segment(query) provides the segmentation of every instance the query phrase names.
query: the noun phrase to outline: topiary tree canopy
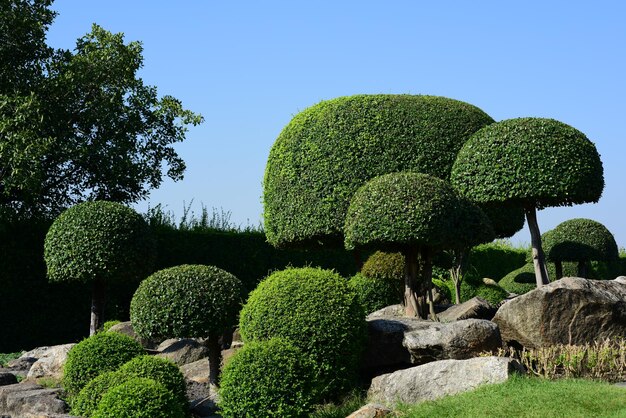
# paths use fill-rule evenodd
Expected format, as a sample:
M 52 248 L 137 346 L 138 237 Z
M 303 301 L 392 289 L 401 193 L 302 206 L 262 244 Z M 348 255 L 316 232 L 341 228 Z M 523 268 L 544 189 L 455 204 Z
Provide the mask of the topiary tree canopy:
M 446 181 L 425 174 L 404 172 L 388 174 L 372 179 L 358 190 L 351 201 L 347 214 L 344 231 L 346 248 L 369 247 L 402 252 L 405 258 L 405 288 L 404 303 L 407 315 L 425 317 L 427 316 L 425 295 L 430 295 L 432 272 L 432 256 L 438 251 L 454 247 L 459 240 L 468 241 L 475 235 L 479 241 L 487 236 L 493 238 L 493 232 L 487 218 L 482 211 L 466 199 L 460 197 Z
M 275 246 L 303 246 L 320 242 L 340 245 L 343 240 L 343 227 L 350 200 L 358 188 L 374 177 L 393 172 L 413 171 L 447 179 L 456 156 L 462 145 L 474 132 L 494 121 L 480 109 L 466 103 L 442 97 L 414 95 L 356 95 L 322 102 L 297 114 L 278 136 L 270 152 L 264 178 L 264 222 L 268 241 Z
M 584 134 L 570 126 L 552 119 L 534 118 L 520 118 L 507 120 L 490 125 L 475 133 L 462 147 L 452 169 L 451 182 L 460 192 L 472 200 L 487 205 L 506 204 L 524 208 L 530 231 L 537 286 L 547 283 L 548 277 L 535 210 L 551 206 L 564 206 L 599 201 L 604 185 L 602 163 L 594 145 Z
M 542 239 L 547 260 L 555 263 L 557 279 L 563 278 L 562 261 L 578 262 L 578 277 L 587 277 L 587 261 L 612 261 L 618 259 L 618 247 L 613 235 L 605 226 L 598 222 L 590 219 L 576 218 L 561 223 L 551 230 L 542 235 Z
M 158 271 L 140 283 L 132 299 L 130 307 L 130 319 L 133 327 L 139 336 L 148 339 L 155 339 L 199 337 L 208 337 L 206 344 L 209 352 L 209 382 L 217 385 L 219 374 L 219 366 L 221 362 L 221 351 L 218 340 L 221 334 L 235 324 L 241 301 L 241 281 L 233 275 L 217 267 L 201 265 L 182 265 Z
M 154 240 L 148 225 L 140 215 L 132 209 L 118 203 L 103 201 L 81 203 L 68 209 L 60 214 L 51 226 L 45 238 L 44 253 L 48 277 L 51 282 L 71 281 L 86 282 L 93 282 L 90 335 L 94 334 L 102 325 L 105 296 L 105 283 L 126 280 L 140 280 L 151 272 L 155 257 Z

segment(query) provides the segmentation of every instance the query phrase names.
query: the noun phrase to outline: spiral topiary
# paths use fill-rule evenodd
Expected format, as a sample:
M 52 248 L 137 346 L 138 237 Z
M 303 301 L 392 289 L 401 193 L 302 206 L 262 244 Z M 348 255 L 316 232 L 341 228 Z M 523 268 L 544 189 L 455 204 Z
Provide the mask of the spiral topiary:
M 114 371 L 120 366 L 130 360 L 145 353 L 143 347 L 137 342 L 128 336 L 116 333 L 98 333 L 76 344 L 68 353 L 62 380 L 62 385 L 70 397 L 76 396 L 89 382 L 100 374 L 109 371 Z
M 217 383 L 221 358 L 221 350 L 218 343 L 219 336 L 235 323 L 241 300 L 241 282 L 233 275 L 216 267 L 200 265 L 181 265 L 156 272 L 141 283 L 135 293 L 131 302 L 130 315 L 132 326 L 139 336 L 146 339 L 165 338 L 203 337 L 208 336 L 207 346 L 209 350 L 210 376 L 211 383 Z
M 372 178 L 389 173 L 403 171 L 415 171 L 447 179 L 459 149 L 472 133 L 493 122 L 489 116 L 476 107 L 463 102 L 442 97 L 414 95 L 380 95 L 342 97 L 322 102 L 297 114 L 278 136 L 270 152 L 263 182 L 264 222 L 268 241 L 274 246 L 309 245 L 318 242 L 342 244 L 345 215 L 351 198 L 358 188 Z
M 311 356 L 316 366 L 316 376 L 322 388 L 320 398 L 336 397 L 350 389 L 355 380 L 358 363 L 363 350 L 366 337 L 365 315 L 355 292 L 350 287 L 347 281 L 332 271 L 313 268 L 290 268 L 272 274 L 261 282 L 250 295 L 240 314 L 240 332 L 245 342 L 267 340 L 274 337 L 280 337 L 288 339 L 305 353 Z
M 154 380 L 146 378 L 132 378 L 119 385 L 112 388 L 105 394 L 100 401 L 97 409 L 93 416 L 95 418 L 181 418 L 185 417 L 184 411 L 175 396 L 160 383 Z
M 315 363 L 289 340 L 281 338 L 273 338 L 266 341 L 255 341 L 246 343 L 242 350 L 237 352 L 224 369 L 220 391 L 220 414 L 225 417 L 306 417 L 310 416 L 315 398 Z
M 361 273 L 358 273 L 349 279 L 349 285 L 356 293 L 365 313 L 368 314 L 387 306 L 400 303 L 402 299 L 403 286 L 403 282 L 402 278 L 385 279 L 381 278 L 368 277 Z

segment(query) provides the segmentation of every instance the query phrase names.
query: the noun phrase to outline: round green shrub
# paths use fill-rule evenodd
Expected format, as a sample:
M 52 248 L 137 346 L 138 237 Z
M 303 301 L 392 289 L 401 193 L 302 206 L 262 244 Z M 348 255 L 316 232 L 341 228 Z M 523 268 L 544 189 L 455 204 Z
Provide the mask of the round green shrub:
M 519 294 L 520 295 L 528 292 L 536 288 L 534 266 L 532 262 L 530 262 L 504 276 L 498 283 L 501 287 L 511 293 Z M 573 276 L 577 276 L 577 268 L 575 263 L 567 263 L 563 263 L 563 269 L 564 277 Z M 555 267 L 553 263 L 547 263 L 548 274 L 553 281 L 556 276 Z
M 127 377 L 140 377 L 153 379 L 161 384 L 172 393 L 183 409 L 186 408 L 188 401 L 186 395 L 186 385 L 185 380 L 178 366 L 170 360 L 148 355 L 137 357 L 134 358 L 120 367 L 118 373 Z
M 588 261 L 592 260 L 597 261 L 609 261 L 618 259 L 618 248 L 615 240 L 612 234 L 605 226 L 598 222 L 590 219 L 576 218 L 561 223 L 552 230 L 542 235 L 542 242 L 544 251 L 548 261 L 569 261 L 573 262 Z
M 316 374 L 323 389 L 320 395 L 322 398 L 340 395 L 350 389 L 356 377 L 356 372 L 367 334 L 364 312 L 357 295 L 350 287 L 347 281 L 332 271 L 312 268 L 290 268 L 285 270 L 276 272 L 264 279 L 250 295 L 240 314 L 240 332 L 245 342 L 267 340 L 274 337 L 281 337 L 291 340 L 295 346 L 311 356 L 316 365 Z
M 273 338 L 266 341 L 252 342 L 246 343 L 242 350 L 238 351 L 223 370 L 220 392 L 220 414 L 225 417 L 309 417 L 313 407 L 315 388 L 315 366 L 311 359 L 307 356 L 289 340 L 280 338 Z
M 72 401 L 72 407 L 71 411 L 72 415 L 84 417 L 92 417 L 95 412 L 102 397 L 110 389 L 124 382 L 128 377 L 116 371 L 109 371 L 101 374 L 92 379 L 86 386 L 82 388 L 76 397 Z
M 505 202 L 513 206 L 542 208 L 552 206 L 567 206 L 575 204 L 598 201 L 604 187 L 602 163 L 594 144 L 581 132 L 559 121 L 540 118 L 519 118 L 498 122 L 485 127 L 476 133 L 463 145 L 452 168 L 451 181 L 454 187 L 475 202 L 497 204 Z
M 85 282 L 97 279 L 106 281 L 121 280 L 136 280 L 144 278 L 152 270 L 155 257 L 155 243 L 148 225 L 140 215 L 132 209 L 118 203 L 103 201 L 81 203 L 68 209 L 59 215 L 51 226 L 46 236 L 44 248 L 44 256 L 49 280 L 53 282 L 66 281 L 78 281 Z
M 112 321 L 107 321 L 103 324 L 103 328 L 102 331 L 105 332 L 109 331 L 110 328 L 122 322 L 118 320 L 110 320 Z
M 158 271 L 140 283 L 132 299 L 130 307 L 130 317 L 133 328 L 141 337 L 149 339 L 161 339 L 177 337 L 191 337 L 206 336 L 210 334 L 220 334 L 235 323 L 241 300 L 241 282 L 233 275 L 216 267 L 200 265 L 182 265 Z
M 114 371 L 120 366 L 130 360 L 145 353 L 143 347 L 137 342 L 128 336 L 116 333 L 98 333 L 77 343 L 68 353 L 62 380 L 63 386 L 70 397 L 76 396 L 86 384 L 103 372 Z
M 402 297 L 404 285 L 403 277 L 391 279 L 368 277 L 361 273 L 358 273 L 349 279 L 349 285 L 356 293 L 365 313 L 367 314 L 383 308 L 387 306 L 397 304 L 402 302 Z
M 476 107 L 463 102 L 442 97 L 414 95 L 356 95 L 321 102 L 297 114 L 278 136 L 269 154 L 263 185 L 264 223 L 268 241 L 274 246 L 305 245 L 320 241 L 339 245 L 342 241 L 345 215 L 351 198 L 358 188 L 372 178 L 389 173 L 403 171 L 415 171 L 447 179 L 456 156 L 462 145 L 472 133 L 493 122 L 489 116 Z
M 185 414 L 180 404 L 171 392 L 161 384 L 154 380 L 145 378 L 132 378 L 115 387 L 111 388 L 102 398 L 94 415 L 94 418 L 184 418 Z
M 377 251 L 370 255 L 361 268 L 361 272 L 364 276 L 372 278 L 403 281 L 404 274 L 405 260 L 403 255 L 398 252 L 389 252 Z

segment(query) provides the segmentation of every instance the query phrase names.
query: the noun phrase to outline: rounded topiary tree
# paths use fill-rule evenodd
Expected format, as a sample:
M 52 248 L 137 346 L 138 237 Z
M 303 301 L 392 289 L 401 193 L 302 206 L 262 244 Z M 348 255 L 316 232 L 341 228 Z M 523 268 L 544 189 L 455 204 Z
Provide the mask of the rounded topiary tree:
M 81 203 L 61 213 L 51 226 L 46 236 L 44 250 L 44 257 L 47 267 L 47 274 L 50 282 L 70 281 L 93 282 L 90 332 L 91 336 L 102 327 L 105 300 L 105 283 L 126 280 L 139 280 L 147 276 L 152 270 L 155 257 L 154 242 L 149 227 L 142 217 L 132 209 L 118 203 L 103 201 Z
M 181 418 L 185 417 L 185 412 L 178 401 L 172 393 L 160 383 L 152 379 L 146 378 L 132 378 L 109 390 L 102 398 L 99 403 L 96 411 L 93 416 L 95 418 Z
M 348 281 L 332 271 L 312 268 L 290 268 L 272 274 L 262 281 L 250 295 L 240 314 L 240 331 L 245 343 L 279 337 L 288 339 L 305 353 L 311 356 L 315 364 L 318 383 L 322 389 L 320 394 L 321 398 L 335 397 L 349 390 L 356 377 L 357 368 L 366 338 L 366 328 L 365 315 L 356 294 L 348 285 Z
M 403 287 L 402 277 L 396 277 L 391 279 L 372 277 L 367 276 L 361 273 L 358 273 L 349 279 L 349 286 L 355 291 L 366 314 L 376 311 L 390 305 L 396 304 L 401 300 Z
M 346 217 L 345 228 L 345 243 L 347 248 L 364 247 L 380 248 L 402 252 L 405 258 L 405 280 L 404 303 L 407 316 L 419 316 L 425 319 L 428 315 L 427 302 L 432 284 L 432 257 L 436 252 L 448 248 L 453 248 L 459 240 L 469 240 L 472 232 L 477 232 L 477 225 L 481 226 L 479 236 L 485 233 L 494 234 L 483 212 L 470 202 L 460 197 L 446 181 L 425 174 L 404 172 L 388 174 L 372 179 L 358 190 L 351 201 Z M 435 316 L 432 303 L 429 303 L 431 316 Z
M 534 118 L 518 118 L 492 124 L 475 133 L 462 147 L 452 169 L 451 182 L 460 192 L 474 201 L 489 205 L 507 204 L 524 208 L 530 231 L 537 287 L 549 282 L 535 210 L 551 206 L 562 206 L 599 201 L 604 185 L 602 164 L 594 144 L 579 131 L 563 123 L 552 119 Z
M 278 136 L 270 152 L 265 172 L 263 197 L 265 229 L 268 241 L 275 246 L 311 245 L 319 242 L 340 245 L 343 241 L 343 227 L 350 200 L 357 189 L 370 179 L 390 172 L 409 171 L 420 172 L 447 179 L 458 151 L 471 134 L 494 121 L 480 109 L 466 103 L 442 97 L 414 95 L 358 95 L 324 101 L 297 114 Z
M 140 344 L 128 336 L 116 333 L 98 333 L 76 344 L 68 353 L 64 368 L 62 382 L 64 388 L 70 397 L 74 397 L 93 379 L 102 373 L 115 370 L 123 364 L 138 356 L 144 355 L 145 351 Z
M 534 268 L 533 263 L 528 263 L 523 266 L 509 273 L 498 281 L 498 285 L 510 293 L 521 295 L 537 288 Z M 572 276 L 576 274 L 576 267 L 574 263 L 565 262 L 567 263 L 563 263 L 563 270 L 566 275 Z M 556 275 L 555 267 L 550 263 L 547 268 L 549 275 Z
M 233 275 L 216 267 L 200 265 L 182 265 L 158 271 L 141 282 L 132 299 L 130 309 L 130 317 L 134 330 L 143 338 L 154 339 L 200 337 L 208 337 L 206 344 L 209 352 L 209 382 L 217 385 L 221 360 L 221 350 L 218 340 L 222 333 L 234 325 L 241 303 L 241 282 Z
M 253 341 L 245 344 L 241 351 L 237 352 L 225 367 L 220 392 L 220 414 L 225 417 L 263 417 L 267 416 L 286 417 L 308 417 L 312 411 L 315 398 L 315 366 L 312 360 L 289 340 L 281 338 L 273 338 L 266 341 Z
M 376 251 L 370 255 L 363 265 L 360 272 L 366 277 L 383 279 L 388 280 L 397 280 L 402 281 L 404 276 L 404 266 L 405 260 L 403 254 L 399 252 L 392 252 Z
M 551 230 L 542 235 L 542 240 L 547 260 L 555 263 L 556 279 L 563 278 L 562 261 L 578 262 L 578 276 L 586 278 L 588 274 L 588 261 L 615 261 L 618 257 L 618 247 L 613 235 L 603 224 L 590 219 L 576 218 L 561 223 Z

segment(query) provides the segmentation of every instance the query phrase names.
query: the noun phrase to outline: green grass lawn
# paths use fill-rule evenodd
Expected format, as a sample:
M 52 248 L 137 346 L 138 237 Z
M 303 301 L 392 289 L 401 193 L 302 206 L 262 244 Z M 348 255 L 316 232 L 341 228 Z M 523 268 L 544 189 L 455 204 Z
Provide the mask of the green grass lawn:
M 448 417 L 486 418 L 507 417 L 543 418 L 550 417 L 584 418 L 601 417 L 626 417 L 626 388 L 618 387 L 610 384 L 585 380 L 559 380 L 553 381 L 536 378 L 515 377 L 502 384 L 485 386 L 474 391 L 416 405 L 404 405 L 399 408 L 402 417 L 435 417 L 439 418 Z

